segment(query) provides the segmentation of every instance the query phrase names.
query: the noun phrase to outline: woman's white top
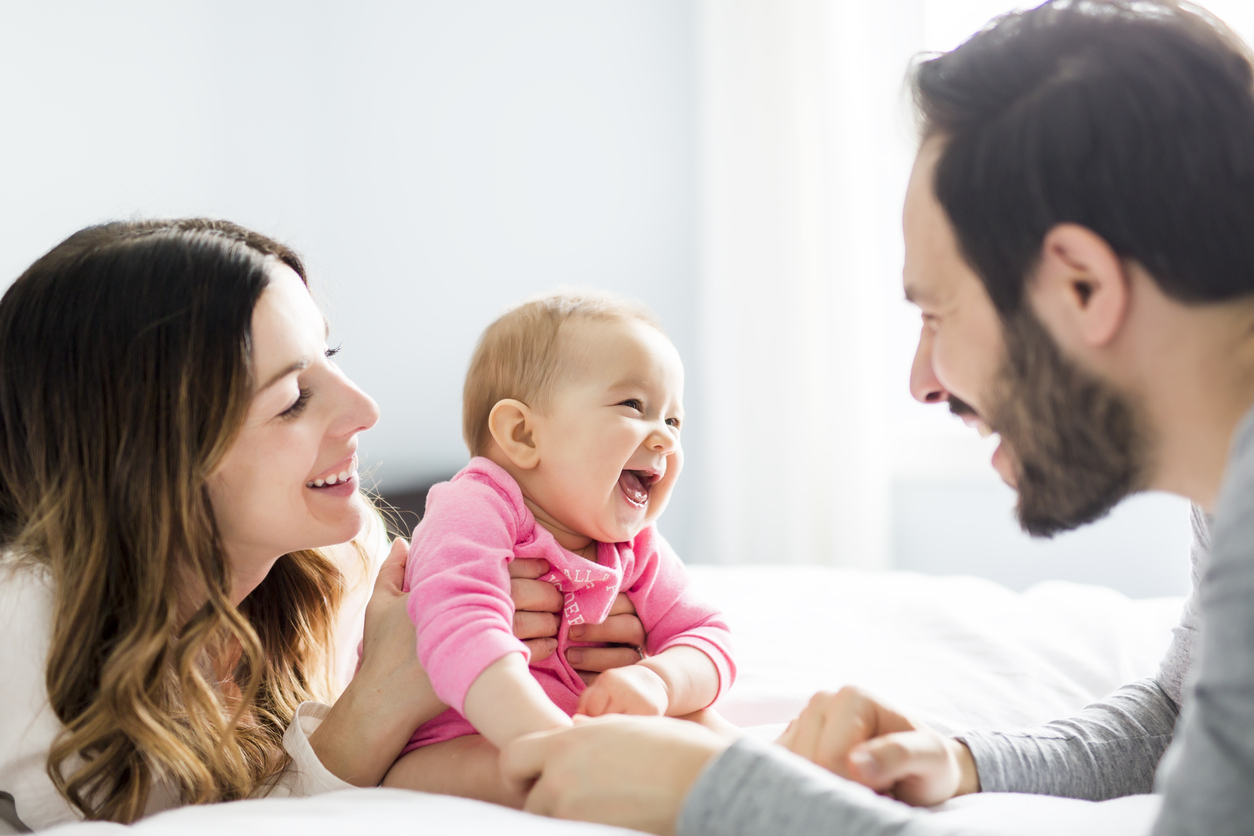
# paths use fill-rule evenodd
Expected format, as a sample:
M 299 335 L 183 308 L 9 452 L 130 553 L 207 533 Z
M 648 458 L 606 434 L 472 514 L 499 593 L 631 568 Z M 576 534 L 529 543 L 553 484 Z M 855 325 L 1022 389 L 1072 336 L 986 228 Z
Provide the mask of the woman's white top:
M 46 570 L 19 564 L 0 554 L 0 834 L 36 830 L 81 819 L 81 815 L 57 792 L 47 772 L 48 751 L 63 727 L 50 706 L 45 683 L 45 670 L 52 629 L 53 591 Z M 364 622 L 364 609 L 382 558 L 387 555 L 386 538 L 380 525 L 370 538 L 375 564 L 367 569 L 350 546 L 336 551 L 350 585 L 336 629 L 335 656 L 339 685 L 347 684 L 354 670 Z M 299 707 L 294 721 L 285 734 L 284 747 L 292 759 L 269 796 L 305 796 L 352 787 L 329 772 L 316 757 L 308 736 L 321 724 L 330 706 L 308 701 Z M 145 814 L 150 815 L 179 805 L 179 799 L 169 786 L 158 785 L 153 788 Z

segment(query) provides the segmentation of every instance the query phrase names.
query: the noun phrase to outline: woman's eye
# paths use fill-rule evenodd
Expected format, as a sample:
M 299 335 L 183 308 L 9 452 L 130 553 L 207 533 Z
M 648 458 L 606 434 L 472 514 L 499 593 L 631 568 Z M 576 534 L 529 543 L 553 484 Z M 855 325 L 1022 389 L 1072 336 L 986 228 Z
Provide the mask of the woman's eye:
M 281 413 L 281 417 L 286 418 L 294 418 L 301 414 L 304 410 L 311 396 L 311 390 L 307 388 L 301 387 L 296 401 L 287 409 Z
M 342 344 L 333 347 L 327 348 L 325 352 L 325 357 L 329 359 L 333 357 L 337 354 L 342 350 Z
M 618 405 L 627 407 L 637 411 L 643 412 L 643 405 L 641 401 L 637 399 L 626 399 L 618 404 Z

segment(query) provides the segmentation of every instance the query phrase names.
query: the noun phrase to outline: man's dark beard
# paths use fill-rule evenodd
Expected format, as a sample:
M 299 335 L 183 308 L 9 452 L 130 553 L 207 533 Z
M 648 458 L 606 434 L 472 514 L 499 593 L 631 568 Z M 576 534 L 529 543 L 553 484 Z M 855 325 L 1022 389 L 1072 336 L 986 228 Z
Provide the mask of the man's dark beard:
M 1019 312 L 1005 320 L 1006 358 L 988 421 L 1012 451 L 1018 494 L 1016 513 L 1022 529 L 1035 537 L 1049 537 L 1101 518 L 1128 495 L 1144 487 L 1147 468 L 1148 445 L 1136 413 L 1127 397 L 1067 360 L 1026 303 Z

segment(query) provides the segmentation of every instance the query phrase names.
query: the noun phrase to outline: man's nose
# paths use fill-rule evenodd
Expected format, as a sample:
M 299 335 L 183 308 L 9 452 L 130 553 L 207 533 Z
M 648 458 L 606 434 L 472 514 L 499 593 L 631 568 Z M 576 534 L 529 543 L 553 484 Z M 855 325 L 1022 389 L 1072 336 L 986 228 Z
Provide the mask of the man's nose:
M 924 403 L 935 403 L 947 401 L 949 395 L 934 373 L 932 358 L 932 339 L 925 327 L 921 334 L 912 365 L 910 377 L 910 387 L 912 396 L 917 400 Z

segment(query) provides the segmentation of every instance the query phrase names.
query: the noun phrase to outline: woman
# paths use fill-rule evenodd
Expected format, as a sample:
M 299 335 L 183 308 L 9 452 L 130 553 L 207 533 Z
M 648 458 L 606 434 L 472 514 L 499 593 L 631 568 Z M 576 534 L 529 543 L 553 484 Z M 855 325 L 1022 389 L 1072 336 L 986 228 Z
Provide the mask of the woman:
M 276 794 L 300 795 L 377 783 L 414 728 L 443 710 L 415 659 L 413 630 L 399 589 L 407 547 L 399 538 L 389 549 L 377 514 L 358 492 L 356 439 L 378 419 L 377 406 L 332 363 L 325 322 L 307 291 L 303 263 L 288 247 L 227 222 L 187 220 L 108 224 L 77 232 L 30 267 L 0 300 L 0 665 L 0 824 L 38 828 L 82 817 L 127 822 L 171 806 Z M 521 581 L 518 602 L 522 638 L 553 635 L 561 599 L 551 588 Z M 639 645 L 639 626 L 628 614 L 589 640 L 622 638 Z M 632 650 L 607 649 L 580 666 L 596 670 L 636 658 Z M 544 567 L 518 564 L 519 576 L 535 578 Z M 532 650 L 551 653 L 552 639 L 540 639 Z

